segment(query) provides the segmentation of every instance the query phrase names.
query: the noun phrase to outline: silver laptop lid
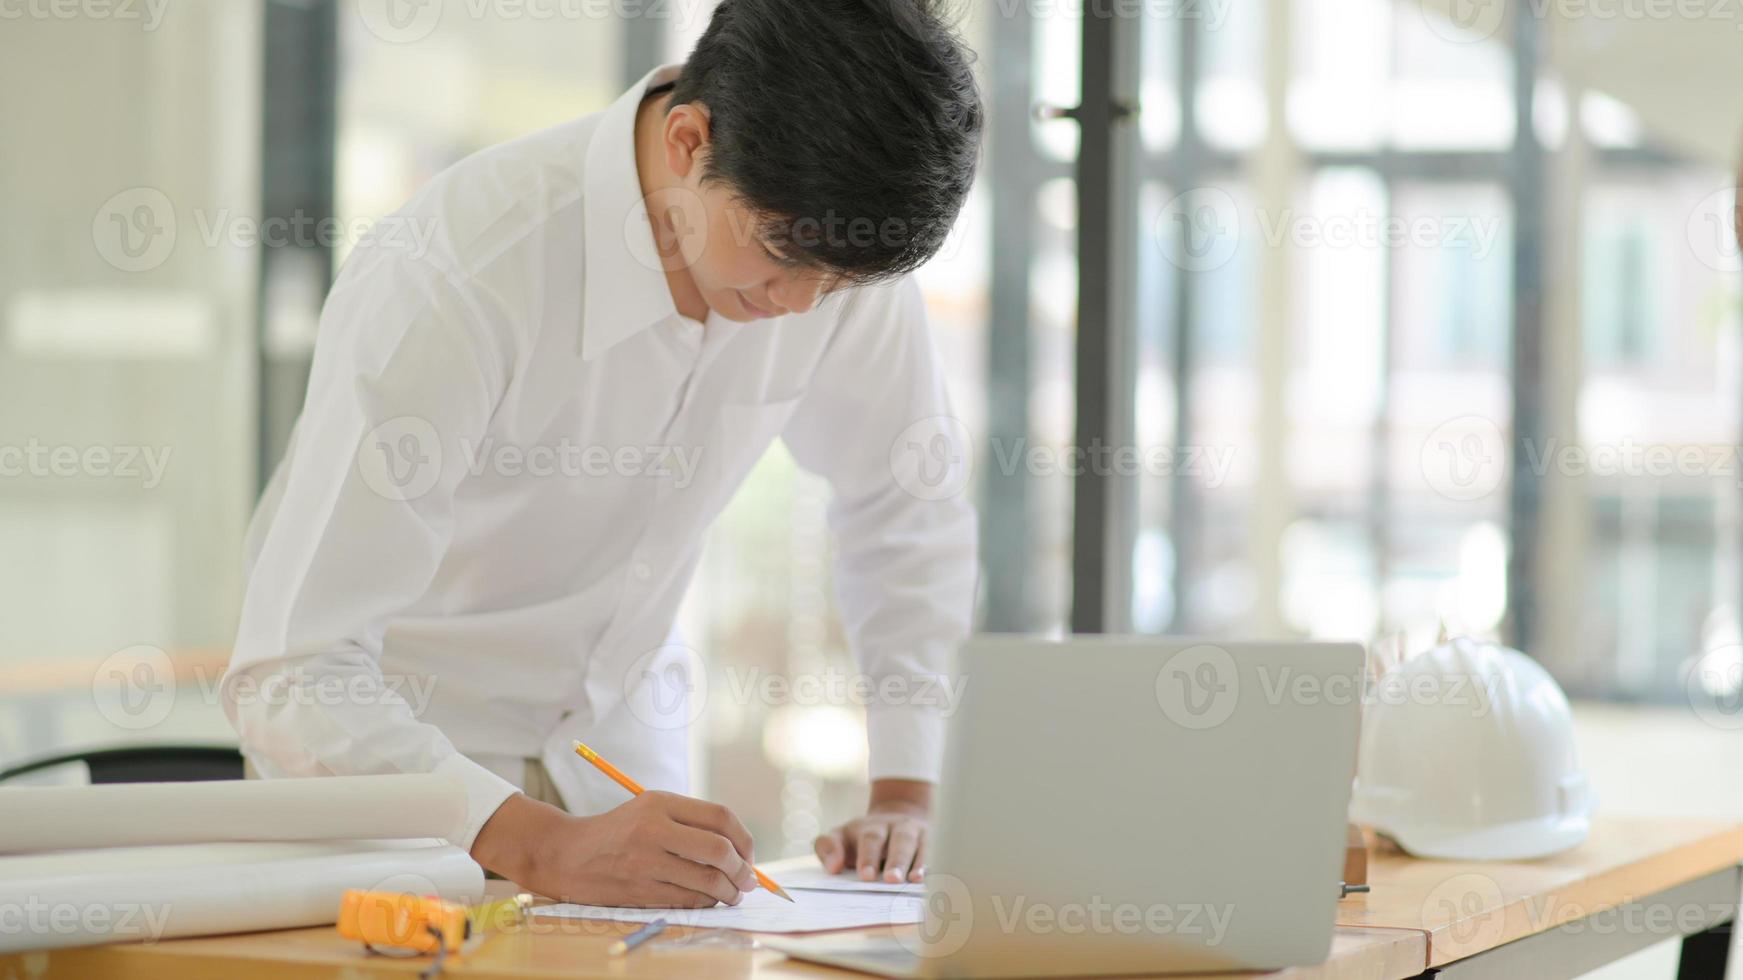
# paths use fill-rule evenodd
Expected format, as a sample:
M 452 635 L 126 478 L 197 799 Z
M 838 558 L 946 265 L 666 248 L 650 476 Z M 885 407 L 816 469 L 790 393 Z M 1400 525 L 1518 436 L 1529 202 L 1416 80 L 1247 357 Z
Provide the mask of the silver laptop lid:
M 1360 716 L 1364 654 L 1353 644 L 1206 641 L 1174 638 L 1073 638 L 1065 642 L 986 636 L 970 640 L 959 663 L 961 700 L 952 718 L 927 895 L 928 920 L 918 940 L 923 972 L 944 975 L 1045 975 L 1066 967 L 1081 973 L 1279 968 L 1323 961 L 1331 939 Z

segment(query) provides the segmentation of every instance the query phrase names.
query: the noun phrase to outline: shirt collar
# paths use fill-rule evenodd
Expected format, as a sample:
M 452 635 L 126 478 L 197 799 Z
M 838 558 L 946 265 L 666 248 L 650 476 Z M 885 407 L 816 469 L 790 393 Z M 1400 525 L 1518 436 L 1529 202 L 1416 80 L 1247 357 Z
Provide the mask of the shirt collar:
M 645 206 L 636 164 L 634 124 L 646 90 L 675 77 L 681 66 L 669 65 L 654 70 L 627 91 L 606 110 L 586 151 L 584 190 L 584 295 L 581 354 L 586 362 L 647 327 L 677 313 L 662 267 Z

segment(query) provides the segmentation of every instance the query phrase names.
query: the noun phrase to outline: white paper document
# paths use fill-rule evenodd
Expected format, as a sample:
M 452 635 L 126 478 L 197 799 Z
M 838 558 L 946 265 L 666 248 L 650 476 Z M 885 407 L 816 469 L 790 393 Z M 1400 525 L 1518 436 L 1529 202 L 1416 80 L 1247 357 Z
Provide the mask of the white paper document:
M 760 888 L 745 894 L 739 906 L 718 905 L 708 909 L 641 909 L 562 904 L 533 908 L 532 915 L 578 919 L 644 923 L 663 918 L 671 925 L 771 933 L 797 933 L 887 925 L 919 923 L 923 917 L 923 899 L 917 895 L 861 892 L 809 891 L 794 895 L 796 902 L 788 902 Z
M 826 873 L 815 856 L 802 856 L 760 865 L 761 869 L 784 888 L 790 891 L 794 889 L 905 894 L 919 896 L 924 894 L 924 885 L 920 883 L 890 883 L 882 880 L 862 881 L 853 870 L 833 875 Z

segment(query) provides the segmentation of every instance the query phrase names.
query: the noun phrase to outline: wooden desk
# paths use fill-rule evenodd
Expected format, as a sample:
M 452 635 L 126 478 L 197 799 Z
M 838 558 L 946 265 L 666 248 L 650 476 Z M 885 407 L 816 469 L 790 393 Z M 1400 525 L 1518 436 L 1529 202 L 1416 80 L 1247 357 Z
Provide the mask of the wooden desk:
M 0 957 L 0 980 L 73 980 L 99 976 L 143 980 L 230 980 L 243 976 L 290 980 L 321 978 L 404 980 L 430 965 L 427 958 L 402 960 L 366 954 L 357 944 L 343 940 L 329 927 L 43 952 Z M 472 953 L 449 961 L 443 975 L 474 980 L 520 980 L 524 978 L 655 978 L 699 976 L 723 978 L 851 978 L 859 975 L 796 961 L 769 950 L 673 942 L 678 937 L 705 939 L 692 930 L 673 927 L 658 942 L 621 959 L 607 956 L 609 941 L 634 929 L 634 925 L 536 917 L 514 931 L 498 934 Z M 1427 952 L 1425 936 L 1414 930 L 1357 928 L 1339 929 L 1326 964 L 1268 975 L 1268 980 L 1329 980 L 1348 977 L 1383 978 L 1412 976 L 1421 971 Z M 1253 980 L 1254 975 L 1216 974 L 1213 980 Z M 507 895 L 513 888 L 492 881 L 493 892 Z M 1169 980 L 1195 980 L 1174 974 Z
M 1340 903 L 1339 925 L 1421 930 L 1429 940 L 1428 966 L 1454 976 L 1574 976 L 1666 939 L 1695 937 L 1685 945 L 1685 976 L 1720 977 L 1743 882 L 1743 826 L 1727 822 L 1653 819 L 1599 819 L 1586 843 L 1571 851 L 1535 862 L 1471 863 L 1415 860 L 1394 851 L 1377 854 L 1369 866 L 1373 893 Z
M 1375 893 L 1340 902 L 1339 928 L 1326 963 L 1269 975 L 1271 980 L 1401 980 L 1435 969 L 1458 976 L 1570 976 L 1669 937 L 1694 935 L 1696 955 L 1722 958 L 1743 880 L 1743 826 L 1714 822 L 1609 820 L 1599 822 L 1590 841 L 1573 852 L 1539 862 L 1515 864 L 1468 864 L 1416 861 L 1395 853 L 1378 855 L 1370 871 Z M 428 966 L 428 959 L 398 960 L 368 955 L 326 927 L 308 929 L 0 956 L 0 980 L 52 980 L 100 976 L 139 980 L 226 980 L 238 976 L 281 978 L 405 978 Z M 620 960 L 605 955 L 610 940 L 634 926 L 536 918 L 448 965 L 447 976 L 475 978 L 646 978 L 699 975 L 724 978 L 853 977 L 848 973 L 791 961 L 772 951 L 703 944 L 648 947 Z M 1236 974 L 1217 974 L 1217 980 L 1241 980 Z

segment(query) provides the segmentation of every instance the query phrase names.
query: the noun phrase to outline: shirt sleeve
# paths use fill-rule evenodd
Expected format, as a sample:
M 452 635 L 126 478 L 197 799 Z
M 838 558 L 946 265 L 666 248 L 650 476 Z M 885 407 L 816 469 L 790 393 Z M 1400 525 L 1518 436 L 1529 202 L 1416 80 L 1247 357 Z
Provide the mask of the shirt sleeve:
M 782 438 L 801 466 L 828 479 L 834 493 L 827 516 L 836 540 L 837 597 L 850 644 L 870 682 L 867 716 L 870 778 L 940 779 L 945 723 L 962 691 L 962 679 L 952 674 L 957 649 L 969 633 L 978 582 L 977 517 L 968 496 L 973 457 L 966 429 L 953 413 L 944 384 L 942 364 L 930 337 L 923 300 L 911 276 L 890 285 L 861 287 L 845 297 L 841 322 Z
M 460 753 L 436 726 L 424 722 L 381 672 L 380 656 L 388 622 L 427 591 L 452 536 L 454 493 L 466 470 L 464 448 L 476 445 L 506 385 L 504 341 L 489 340 L 488 316 L 473 293 L 428 265 L 380 249 L 355 253 L 324 307 L 306 401 L 286 462 L 274 478 L 251 533 L 251 561 L 234 652 L 221 689 L 223 706 L 249 757 L 265 776 L 298 776 L 435 772 L 450 775 L 465 785 L 467 818 L 448 838 L 468 850 L 481 826 L 517 787 Z

